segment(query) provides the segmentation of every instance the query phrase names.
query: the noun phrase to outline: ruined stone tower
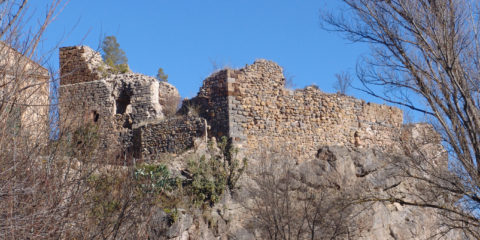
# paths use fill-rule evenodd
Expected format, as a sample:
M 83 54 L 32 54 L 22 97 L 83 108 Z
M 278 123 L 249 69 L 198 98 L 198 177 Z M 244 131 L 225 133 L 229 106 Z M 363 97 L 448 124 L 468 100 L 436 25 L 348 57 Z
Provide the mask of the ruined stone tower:
M 162 104 L 173 98 L 179 98 L 178 92 L 175 87 L 167 83 L 157 81 L 155 78 L 136 73 L 116 74 L 109 74 L 104 70 L 108 67 L 104 65 L 99 53 L 85 46 L 65 47 L 60 49 L 61 78 L 60 95 L 60 114 L 62 127 L 66 129 L 73 129 L 85 124 L 94 124 L 106 136 L 103 140 L 102 144 L 104 148 L 130 154 L 134 152 L 142 152 L 133 145 L 133 133 L 142 131 L 133 131 L 138 127 L 144 128 L 147 124 L 164 120 L 165 116 L 162 111 Z

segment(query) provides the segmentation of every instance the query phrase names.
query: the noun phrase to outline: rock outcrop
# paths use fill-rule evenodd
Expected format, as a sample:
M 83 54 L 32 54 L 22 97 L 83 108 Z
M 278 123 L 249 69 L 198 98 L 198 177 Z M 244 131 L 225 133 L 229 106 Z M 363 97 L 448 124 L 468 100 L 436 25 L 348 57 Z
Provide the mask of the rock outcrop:
M 319 218 L 315 222 L 316 239 L 406 240 L 415 239 L 463 239 L 460 233 L 453 231 L 447 231 L 437 210 L 432 208 L 406 205 L 388 199 L 395 198 L 410 202 L 426 202 L 440 204 L 453 204 L 457 199 L 451 199 L 448 193 L 407 176 L 407 170 L 411 174 L 419 169 L 430 168 L 435 171 L 448 173 L 446 166 L 446 153 L 437 134 L 426 124 L 404 125 L 402 135 L 424 152 L 431 154 L 431 162 L 420 168 L 413 168 L 409 165 L 418 163 L 399 149 L 407 146 L 399 143 L 397 151 L 386 151 L 380 148 L 366 148 L 339 146 L 324 146 L 319 148 L 315 157 L 297 164 L 281 154 L 265 153 L 243 177 L 240 183 L 240 188 L 233 192 L 227 192 L 221 201 L 211 208 L 202 213 L 182 212 L 178 223 L 163 226 L 172 238 L 159 237 L 158 239 L 270 239 L 265 229 L 274 225 L 273 221 L 268 224 L 263 221 L 271 215 L 277 222 L 289 222 L 292 231 L 302 232 L 298 239 L 312 239 L 308 227 L 309 220 L 304 218 L 306 208 L 313 213 L 318 209 Z M 183 168 L 181 161 L 194 152 L 201 155 L 206 154 L 207 143 L 200 140 L 195 149 L 170 161 L 170 167 L 179 173 Z M 288 194 L 290 202 L 288 206 L 290 213 L 282 214 L 285 207 L 284 194 Z M 278 193 L 275 199 L 268 193 Z M 264 175 L 272 177 L 265 180 Z

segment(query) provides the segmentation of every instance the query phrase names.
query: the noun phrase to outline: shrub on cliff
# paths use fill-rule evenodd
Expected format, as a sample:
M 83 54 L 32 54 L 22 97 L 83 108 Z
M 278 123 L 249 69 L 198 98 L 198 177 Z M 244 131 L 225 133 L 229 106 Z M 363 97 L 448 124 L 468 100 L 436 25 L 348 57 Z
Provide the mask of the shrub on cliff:
M 145 193 L 149 193 L 158 194 L 173 190 L 177 188 L 177 182 L 180 180 L 174 177 L 173 177 L 166 166 L 162 164 L 158 165 L 152 164 L 145 164 L 136 168 L 134 173 L 134 177 L 138 184 L 140 190 Z
M 247 167 L 247 159 L 239 160 L 236 155 L 238 150 L 231 146 L 227 138 L 224 136 L 218 144 L 219 154 L 216 154 L 213 146 L 209 145 L 209 151 L 210 157 L 202 156 L 197 159 L 193 159 L 189 161 L 187 171 L 189 178 L 186 182 L 186 189 L 192 198 L 192 202 L 196 205 L 201 205 L 206 204 L 211 206 L 217 202 L 225 191 L 226 190 L 234 191 L 236 188 L 236 184 L 239 179 Z

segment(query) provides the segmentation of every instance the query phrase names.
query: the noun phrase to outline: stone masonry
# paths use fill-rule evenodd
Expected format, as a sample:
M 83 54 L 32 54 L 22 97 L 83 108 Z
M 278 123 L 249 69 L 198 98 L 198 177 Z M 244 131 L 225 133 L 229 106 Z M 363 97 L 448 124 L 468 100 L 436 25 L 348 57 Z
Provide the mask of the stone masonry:
M 190 116 L 186 117 L 181 116 L 155 122 L 147 123 L 138 126 L 134 129 L 133 146 L 140 146 L 135 149 L 135 157 L 146 159 L 155 159 L 163 153 L 180 153 L 193 147 L 195 138 L 206 136 L 207 123 L 204 119 Z
M 70 84 L 93 81 L 102 78 L 102 74 L 101 69 L 106 69 L 107 68 L 102 59 L 101 55 L 97 52 L 90 48 L 85 46 L 75 46 L 73 47 L 66 47 L 60 48 L 60 54 L 59 58 L 60 64 L 60 73 L 61 77 L 60 81 L 61 85 L 65 85 Z
M 104 141 L 104 147 L 120 146 L 136 153 L 136 157 L 147 159 L 149 154 L 157 154 L 161 152 L 179 152 L 190 146 L 193 138 L 201 137 L 208 128 L 208 136 L 227 136 L 250 157 L 258 156 L 265 151 L 283 153 L 294 159 L 302 160 L 314 157 L 320 147 L 326 145 L 352 146 L 369 148 L 373 146 L 388 148 L 397 140 L 402 124 L 402 112 L 397 108 L 365 102 L 354 98 L 338 94 L 327 94 L 312 86 L 299 90 L 290 90 L 285 88 L 285 79 L 282 68 L 271 61 L 259 60 L 239 70 L 226 69 L 216 72 L 206 79 L 197 96 L 184 102 L 183 109 L 191 108 L 198 112 L 199 116 L 205 119 L 210 127 L 189 118 L 165 121 L 162 109 L 173 96 L 178 97 L 178 91 L 171 84 L 160 82 L 149 76 L 132 73 L 104 76 L 101 70 L 104 66 L 99 54 L 87 47 L 69 47 L 60 49 L 60 60 L 62 67 L 60 94 L 61 104 L 61 114 L 66 117 L 63 122 L 67 124 L 89 121 L 101 125 L 106 134 L 111 136 Z M 174 127 L 170 125 L 178 125 L 184 127 Z M 178 143 L 186 140 L 185 144 Z
M 285 79 L 281 67 L 271 61 L 263 60 L 258 60 L 253 64 L 238 70 L 227 69 L 217 72 L 205 80 L 197 97 L 189 101 L 189 104 L 198 104 L 201 111 L 200 115 L 206 118 L 212 126 L 211 134 L 215 136 L 228 136 L 249 155 L 256 156 L 263 151 L 283 152 L 296 159 L 305 159 L 313 157 L 321 145 L 329 145 L 369 147 L 371 146 L 388 147 L 395 142 L 402 123 L 402 111 L 397 108 L 365 102 L 355 98 L 338 94 L 327 94 L 313 86 L 300 90 L 290 90 L 285 88 Z
M 162 110 L 164 105 L 171 99 L 179 99 L 178 89 L 167 83 L 161 82 L 152 77 L 134 73 L 116 74 L 106 74 L 103 62 L 99 59 L 100 54 L 85 46 L 79 47 L 68 47 L 60 49 L 61 76 L 60 97 L 60 119 L 63 129 L 68 133 L 84 124 L 96 124 L 103 137 L 102 144 L 104 148 L 126 154 L 131 155 L 135 152 L 145 152 L 139 149 L 144 145 L 133 146 L 133 132 L 144 133 L 146 126 L 153 128 L 147 131 L 151 134 L 157 129 L 159 137 L 164 136 L 164 131 L 155 126 L 166 126 L 161 122 L 165 118 Z M 172 150 L 172 144 L 166 147 L 158 146 L 158 148 Z M 138 126 L 142 126 L 140 131 L 134 131 Z M 183 141 L 187 137 L 178 135 Z M 168 139 L 175 140 L 176 135 Z M 202 129 L 197 132 L 204 132 Z

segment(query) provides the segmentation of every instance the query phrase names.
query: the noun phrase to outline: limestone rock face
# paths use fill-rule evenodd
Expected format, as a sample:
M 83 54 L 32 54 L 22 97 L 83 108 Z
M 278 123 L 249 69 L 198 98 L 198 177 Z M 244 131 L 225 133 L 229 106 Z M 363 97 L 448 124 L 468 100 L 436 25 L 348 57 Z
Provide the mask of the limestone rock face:
M 412 179 L 401 177 L 404 173 L 400 166 L 395 166 L 392 162 L 402 158 L 402 156 L 383 152 L 376 149 L 348 149 L 344 147 L 325 147 L 320 150 L 318 158 L 301 164 L 294 170 L 296 179 L 319 191 L 325 190 L 317 187 L 327 179 L 333 180 L 333 184 L 341 190 L 349 191 L 360 198 L 366 196 L 373 196 L 387 199 L 392 196 L 407 199 L 415 196 L 419 193 Z M 351 210 L 352 214 L 348 219 L 350 225 L 355 227 L 355 239 L 399 240 L 404 239 L 427 239 L 441 232 L 439 217 L 433 209 L 402 205 L 398 203 L 379 201 L 372 201 L 365 205 L 360 205 Z M 451 233 L 445 239 L 458 239 L 458 235 Z
M 179 93 L 176 87 L 175 87 L 169 83 L 165 82 L 159 82 L 159 100 L 160 106 L 161 104 L 163 108 L 163 112 L 165 116 L 171 116 L 175 114 L 180 103 L 181 98 Z
M 317 231 L 323 231 L 325 235 L 318 234 L 316 239 L 331 239 L 333 233 L 329 227 L 340 221 L 345 222 L 338 228 L 346 230 L 336 236 L 335 239 L 372 239 L 385 240 L 430 239 L 463 239 L 460 233 L 452 231 L 443 236 L 444 228 L 441 217 L 435 209 L 406 205 L 391 201 L 371 200 L 395 198 L 411 202 L 424 202 L 442 205 L 455 203 L 457 199 L 452 199 L 451 194 L 433 189 L 426 183 L 406 175 L 419 176 L 418 169 L 448 174 L 446 153 L 441 145 L 438 136 L 429 125 L 423 124 L 403 126 L 400 133 L 405 141 L 413 144 L 427 156 L 428 162 L 418 160 L 416 155 L 409 155 L 406 144 L 396 143 L 396 150 L 386 151 L 381 148 L 366 148 L 339 146 L 324 146 L 319 148 L 315 157 L 298 164 L 287 159 L 283 155 L 267 154 L 252 162 L 250 169 L 241 181 L 241 188 L 231 195 L 227 193 L 223 200 L 217 204 L 212 212 L 218 212 L 228 224 L 215 236 L 229 236 L 235 239 L 265 239 L 266 235 L 261 234 L 264 226 L 258 223 L 259 212 L 256 206 L 264 204 L 273 208 L 282 207 L 275 205 L 275 199 L 257 200 L 262 193 L 276 187 L 279 192 L 288 187 L 292 202 L 301 202 L 306 193 L 322 195 L 324 203 L 334 208 L 339 206 L 327 202 L 345 199 L 358 203 L 349 206 L 342 210 L 345 215 L 333 222 L 318 227 Z M 261 174 L 281 175 L 286 173 L 290 175 L 289 180 L 279 178 L 277 185 L 269 185 L 268 181 L 259 181 Z M 294 221 L 302 217 L 303 205 L 293 203 L 290 210 L 294 212 L 290 220 Z M 263 171 L 269 166 L 264 163 L 278 161 L 282 163 L 275 165 L 276 170 Z M 282 208 L 273 213 L 280 219 Z M 326 215 L 332 213 L 324 209 Z M 358 204 L 366 199 L 370 200 Z
M 290 181 L 288 186 L 293 202 L 301 201 L 297 196 L 308 196 L 304 193 L 323 194 L 324 203 L 341 198 L 329 198 L 333 196 L 362 200 L 373 196 L 378 199 L 394 197 L 408 201 L 420 201 L 419 197 L 436 204 L 450 204 L 457 200 L 446 197 L 442 191 L 422 192 L 428 185 L 405 176 L 407 168 L 412 175 L 416 169 L 409 167 L 413 160 L 400 148 L 395 151 L 386 151 L 380 148 L 367 148 L 337 146 L 320 146 L 315 157 L 298 164 L 286 161 L 286 164 L 276 165 L 278 171 L 269 172 L 277 175 L 289 173 Z M 435 235 L 435 239 L 464 239 L 459 233 L 452 231 L 445 235 L 437 235 L 442 233 L 441 216 L 433 209 L 412 206 L 386 201 L 370 201 L 365 203 L 352 205 L 342 210 L 345 215 L 341 219 L 340 234 L 333 239 L 392 240 L 429 239 Z M 176 232 L 170 239 L 268 239 L 262 232 L 262 226 L 255 220 L 259 213 L 255 209 L 255 205 L 264 204 L 276 207 L 274 201 L 266 202 L 257 201 L 258 195 L 274 186 L 262 186 L 265 182 L 258 181 L 260 175 L 258 170 L 265 170 L 265 165 L 254 163 L 243 177 L 240 184 L 241 188 L 232 193 L 227 191 L 219 202 L 208 211 L 209 221 L 217 223 L 213 226 L 208 226 L 200 214 L 189 215 L 185 213 L 179 217 L 188 221 L 180 220 L 179 225 L 172 226 L 165 231 Z M 423 151 L 430 154 L 430 164 L 426 164 L 423 169 L 429 166 L 437 172 L 446 171 L 446 154 L 439 141 L 432 140 L 437 136 L 429 125 L 419 124 L 403 127 L 403 137 L 416 144 Z M 322 230 L 326 235 L 318 234 L 315 239 L 330 239 L 332 233 L 330 227 L 339 222 L 327 222 L 326 226 L 319 223 L 318 231 Z M 291 208 L 294 212 L 291 221 L 295 221 L 304 211 L 301 204 Z M 170 163 L 177 166 L 177 171 L 182 170 L 181 163 L 184 156 L 180 155 Z M 204 153 L 207 144 L 203 142 L 197 145 L 195 153 Z M 282 155 L 277 159 L 271 155 L 254 162 L 282 160 Z M 279 190 L 285 189 L 283 180 L 278 182 Z M 324 217 L 332 213 L 327 211 Z M 192 224 L 188 218 L 193 217 Z M 342 233 L 342 228 L 347 231 Z M 185 228 L 180 226 L 190 226 Z

